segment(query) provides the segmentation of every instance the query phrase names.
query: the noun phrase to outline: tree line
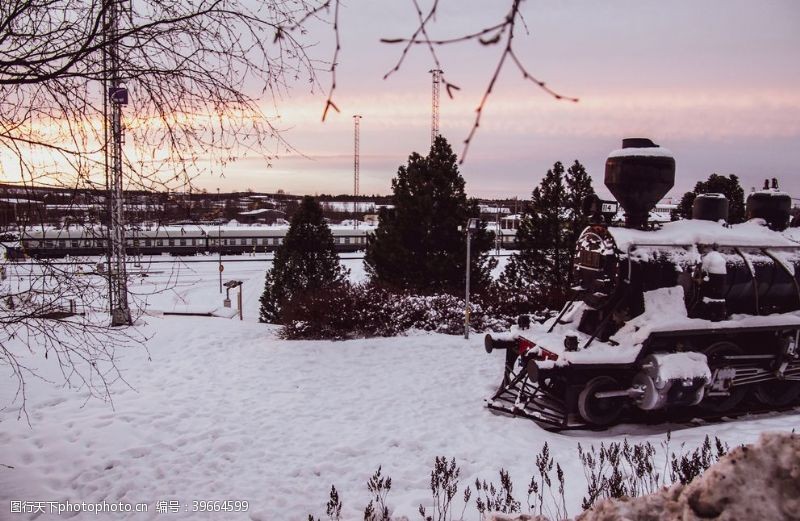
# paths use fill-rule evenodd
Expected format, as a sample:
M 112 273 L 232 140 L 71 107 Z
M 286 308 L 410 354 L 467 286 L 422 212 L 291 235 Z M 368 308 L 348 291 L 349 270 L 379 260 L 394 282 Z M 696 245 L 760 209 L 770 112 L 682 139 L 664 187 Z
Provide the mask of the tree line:
M 479 218 L 477 201 L 467 197 L 457 158 L 445 137 L 436 138 L 427 156 L 413 152 L 392 181 L 392 208 L 381 208 L 377 230 L 369 238 L 364 261 L 369 281 L 358 286 L 348 282 L 346 270 L 340 266 L 331 232 L 324 221 L 321 208 L 312 197 L 305 196 L 268 274 L 261 302 L 260 320 L 284 325 L 290 336 L 346 336 L 349 329 L 359 330 L 365 320 L 375 322 L 367 334 L 395 330 L 386 322 L 401 321 L 416 313 L 420 317 L 436 316 L 457 323 L 464 306 L 459 299 L 464 293 L 467 264 L 465 227 L 470 218 Z M 477 325 L 488 319 L 474 309 L 511 318 L 518 312 L 532 312 L 558 307 L 566 298 L 575 241 L 588 222 L 581 209 L 582 200 L 594 192 L 587 169 L 576 160 L 567 170 L 557 161 L 534 191 L 522 215 L 516 239 L 521 250 L 513 255 L 497 282 L 491 277 L 498 261 L 488 255 L 493 245 L 493 237 L 482 220 L 471 234 L 470 281 L 474 293 L 473 320 Z M 431 309 L 452 306 L 460 309 Z
M 458 160 L 444 136 L 436 138 L 427 156 L 413 152 L 392 181 L 392 208 L 381 208 L 377 230 L 369 236 L 364 263 L 368 279 L 366 283 L 352 284 L 337 257 L 334 241 L 319 204 L 311 197 L 305 196 L 268 274 L 261 302 L 260 321 L 285 325 L 284 334 L 289 337 L 322 337 L 345 338 L 354 335 L 392 335 L 413 327 L 454 333 L 462 331 L 466 269 L 466 226 L 469 219 L 479 217 L 477 202 L 466 195 L 464 179 L 458 170 Z M 488 255 L 494 240 L 484 221 L 471 234 L 470 276 L 472 292 L 471 323 L 476 329 L 505 328 L 521 313 L 542 313 L 560 308 L 569 297 L 576 242 L 589 221 L 583 209 L 586 199 L 595 195 L 590 174 L 577 159 L 567 168 L 557 161 L 533 190 L 523 209 L 515 239 L 517 248 L 498 277 L 491 277 L 498 261 Z M 744 193 L 736 176 L 712 175 L 684 195 L 673 218 L 690 218 L 693 201 L 698 193 L 722 192 L 730 200 L 730 224 L 745 220 Z

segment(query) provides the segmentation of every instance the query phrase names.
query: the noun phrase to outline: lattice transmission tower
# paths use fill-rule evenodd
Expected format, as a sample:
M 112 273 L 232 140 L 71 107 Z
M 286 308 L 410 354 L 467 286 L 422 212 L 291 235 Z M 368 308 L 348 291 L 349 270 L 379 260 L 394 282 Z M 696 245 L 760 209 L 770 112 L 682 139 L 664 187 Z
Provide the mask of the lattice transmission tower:
M 439 108 L 440 90 L 441 76 L 443 71 L 439 69 L 433 69 L 428 72 L 432 74 L 432 113 L 431 136 L 431 146 L 433 146 L 436 138 L 439 134 Z
M 354 195 L 353 208 L 353 225 L 356 229 L 358 225 L 357 214 L 357 200 L 360 190 L 360 121 L 362 117 L 361 115 L 353 115 L 354 125 L 354 186 L 353 191 Z
M 360 189 L 360 121 L 362 117 L 361 115 L 353 115 L 354 123 L 354 188 L 353 190 L 354 196 L 358 196 Z
M 107 241 L 108 245 L 107 256 L 110 312 L 113 326 L 131 325 L 132 321 L 128 298 L 126 265 L 122 146 L 123 140 L 122 107 L 128 103 L 128 93 L 119 76 L 119 19 L 121 12 L 118 0 L 110 0 L 108 9 L 104 17 L 104 34 L 106 41 L 104 47 L 104 104 L 105 168 L 108 208 L 110 218 Z

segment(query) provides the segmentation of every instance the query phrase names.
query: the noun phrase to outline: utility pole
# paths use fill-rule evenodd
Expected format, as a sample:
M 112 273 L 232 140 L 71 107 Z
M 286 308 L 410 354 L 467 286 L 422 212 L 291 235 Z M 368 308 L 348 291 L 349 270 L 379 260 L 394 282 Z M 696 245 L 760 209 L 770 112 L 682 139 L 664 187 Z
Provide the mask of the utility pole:
M 222 241 L 221 222 L 221 218 L 218 221 L 218 234 L 217 238 L 218 248 L 218 261 L 219 283 L 219 291 L 222 295 L 223 279 L 223 275 L 224 267 L 222 261 Z
M 440 88 L 441 76 L 443 71 L 439 69 L 433 69 L 428 72 L 432 74 L 432 114 L 431 137 L 431 147 L 434 143 L 436 138 L 440 134 L 439 129 L 439 110 Z
M 122 163 L 123 130 L 122 125 L 122 106 L 128 104 L 128 93 L 119 78 L 119 0 L 109 0 L 109 6 L 104 16 L 104 93 L 105 167 L 109 201 L 110 218 L 108 262 L 109 266 L 109 292 L 112 326 L 130 325 L 132 321 L 128 300 L 125 241 L 124 201 Z
M 360 121 L 362 117 L 361 115 L 353 115 L 354 125 L 354 193 L 353 214 L 354 228 L 357 228 L 356 210 L 357 206 L 357 200 L 360 188 Z
M 470 283 L 471 261 L 471 240 L 472 234 L 478 227 L 479 218 L 470 218 L 467 223 L 466 228 L 466 252 L 465 293 L 465 307 L 464 330 L 464 338 L 469 340 L 470 318 Z

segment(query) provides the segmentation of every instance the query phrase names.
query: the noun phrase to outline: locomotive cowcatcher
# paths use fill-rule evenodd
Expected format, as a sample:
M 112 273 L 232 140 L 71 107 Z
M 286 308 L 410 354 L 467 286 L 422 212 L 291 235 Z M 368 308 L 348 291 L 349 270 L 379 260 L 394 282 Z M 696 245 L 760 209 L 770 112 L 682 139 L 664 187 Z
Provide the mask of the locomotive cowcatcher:
M 606 162 L 605 183 L 625 212 L 625 226 L 611 226 L 617 205 L 595 199 L 586 207 L 594 217 L 577 242 L 571 299 L 554 319 L 534 325 L 523 315 L 509 333 L 485 336 L 486 351 L 505 350 L 505 369 L 501 386 L 487 402 L 489 409 L 529 418 L 546 428 L 556 430 L 575 427 L 604 428 L 627 416 L 666 417 L 682 415 L 718 417 L 759 409 L 785 408 L 797 403 L 800 396 L 800 236 L 796 228 L 787 229 L 792 198 L 779 190 L 775 180 L 747 198 L 747 223 L 727 225 L 728 201 L 722 194 L 700 194 L 694 202 L 692 219 L 671 222 L 657 228 L 648 224 L 649 211 L 673 187 L 676 162 L 669 151 L 644 138 L 623 139 L 623 148 L 611 153 Z

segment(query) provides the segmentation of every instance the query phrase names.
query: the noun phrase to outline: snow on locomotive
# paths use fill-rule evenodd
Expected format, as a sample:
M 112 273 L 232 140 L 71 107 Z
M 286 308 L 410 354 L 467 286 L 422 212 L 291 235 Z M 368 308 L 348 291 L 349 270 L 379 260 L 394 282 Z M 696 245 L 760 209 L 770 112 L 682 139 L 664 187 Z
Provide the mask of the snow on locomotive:
M 786 231 L 792 199 L 773 185 L 750 195 L 747 202 L 748 223 L 727 225 L 728 202 L 720 193 L 697 196 L 692 219 L 668 223 L 657 229 L 647 225 L 649 210 L 674 186 L 675 162 L 670 152 L 644 138 L 623 139 L 623 148 L 611 153 L 606 161 L 605 183 L 625 211 L 625 227 L 609 226 L 611 214 L 601 215 L 606 206 L 595 200 L 593 222 L 579 238 L 573 272 L 573 298 L 556 317 L 533 327 L 524 315 L 510 333 L 486 336 L 486 350 L 506 349 L 504 381 L 487 403 L 491 409 L 530 418 L 546 428 L 604 427 L 619 421 L 626 412 L 642 411 L 715 416 L 744 412 L 753 407 L 780 408 L 794 404 L 800 395 L 800 244 Z

